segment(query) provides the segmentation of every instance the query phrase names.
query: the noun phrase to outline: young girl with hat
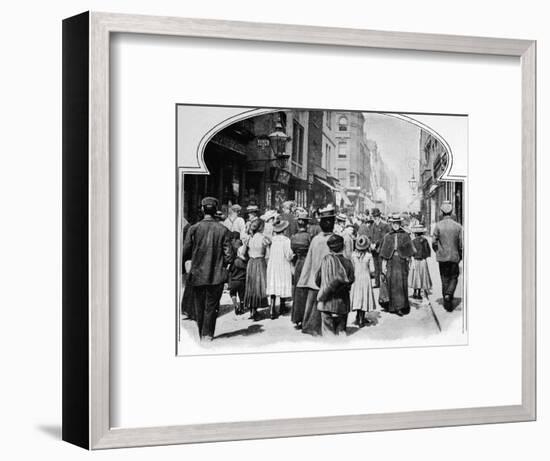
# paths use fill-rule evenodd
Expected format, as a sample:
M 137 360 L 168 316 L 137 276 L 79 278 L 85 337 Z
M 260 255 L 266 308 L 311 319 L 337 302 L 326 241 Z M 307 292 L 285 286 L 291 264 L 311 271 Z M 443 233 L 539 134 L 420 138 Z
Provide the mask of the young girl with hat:
M 351 288 L 350 298 L 351 300 L 351 309 L 356 312 L 356 318 L 355 323 L 360 327 L 365 326 L 365 313 L 376 309 L 374 294 L 370 277 L 374 277 L 374 261 L 371 253 L 367 251 L 369 246 L 369 239 L 364 235 L 359 235 L 356 241 L 355 250 L 352 255 L 352 261 L 354 266 L 355 280 Z
M 412 241 L 415 250 L 415 254 L 413 255 L 409 275 L 409 285 L 414 291 L 412 298 L 415 299 L 422 299 L 422 293 L 428 294 L 432 287 L 432 283 L 427 263 L 427 258 L 431 256 L 431 250 L 428 241 L 423 235 L 425 234 L 426 230 L 423 225 L 416 225 L 411 227 L 411 232 L 413 232 L 415 237 Z
M 267 265 L 267 288 L 266 293 L 271 298 L 270 307 L 270 315 L 272 320 L 279 316 L 275 309 L 276 298 L 279 297 L 280 303 L 279 313 L 285 314 L 285 298 L 290 298 L 292 295 L 292 266 L 291 262 L 294 256 L 291 246 L 290 239 L 283 234 L 289 225 L 288 221 L 283 220 L 276 222 L 273 226 L 273 231 L 274 235 L 271 242 L 269 259 Z

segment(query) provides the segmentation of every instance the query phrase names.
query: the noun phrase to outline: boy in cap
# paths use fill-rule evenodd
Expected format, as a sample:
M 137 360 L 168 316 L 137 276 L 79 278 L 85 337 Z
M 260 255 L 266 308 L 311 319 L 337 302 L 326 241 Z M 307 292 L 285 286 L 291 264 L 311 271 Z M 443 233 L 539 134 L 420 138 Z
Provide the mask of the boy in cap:
M 347 318 L 350 310 L 350 289 L 355 280 L 353 263 L 343 255 L 344 243 L 343 237 L 333 233 L 326 242 L 329 249 L 329 254 L 324 256 L 319 269 L 316 275 L 316 283 L 320 287 L 317 297 L 317 309 L 321 312 L 322 326 L 322 335 L 327 336 L 338 335 L 346 331 Z

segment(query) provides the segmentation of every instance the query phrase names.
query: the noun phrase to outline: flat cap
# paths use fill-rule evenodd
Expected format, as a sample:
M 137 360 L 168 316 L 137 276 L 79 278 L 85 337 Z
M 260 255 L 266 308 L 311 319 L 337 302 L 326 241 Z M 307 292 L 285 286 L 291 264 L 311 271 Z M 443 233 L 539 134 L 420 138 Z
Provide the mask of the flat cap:
M 218 206 L 218 201 L 216 198 L 212 197 L 206 197 L 201 200 L 201 205 L 204 206 Z
M 440 210 L 444 213 L 448 214 L 452 212 L 453 208 L 453 207 L 450 201 L 443 201 L 440 207 Z

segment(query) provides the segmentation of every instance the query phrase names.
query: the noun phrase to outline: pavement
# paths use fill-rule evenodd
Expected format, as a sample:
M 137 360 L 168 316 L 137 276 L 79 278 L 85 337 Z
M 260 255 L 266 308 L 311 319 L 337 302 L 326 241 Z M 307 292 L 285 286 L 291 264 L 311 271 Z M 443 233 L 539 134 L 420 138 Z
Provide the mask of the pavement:
M 453 312 L 447 312 L 443 307 L 441 291 L 441 282 L 437 263 L 433 255 L 427 260 L 433 284 L 433 288 L 428 296 L 420 301 L 410 298 L 411 309 L 410 314 L 402 317 L 379 310 L 380 314 L 378 324 L 371 326 L 358 327 L 354 324 L 355 312 L 350 313 L 345 337 L 331 338 L 332 342 L 323 337 L 313 338 L 296 329 L 290 318 L 290 314 L 283 315 L 273 320 L 269 319 L 269 309 L 259 310 L 259 320 L 248 319 L 249 313 L 236 315 L 228 292 L 224 291 L 217 321 L 214 341 L 207 343 L 199 341 L 195 321 L 181 319 L 180 325 L 178 354 L 183 355 L 192 355 L 206 353 L 270 352 L 275 351 L 334 349 L 334 340 L 338 342 L 338 348 L 366 348 L 440 345 L 458 345 L 467 343 L 466 318 L 464 306 L 463 271 L 462 264 L 454 302 L 456 307 Z M 375 289 L 375 299 L 378 299 L 378 289 Z M 440 332 L 435 317 L 441 328 Z M 288 308 L 292 304 L 287 302 Z M 412 295 L 411 289 L 408 296 Z

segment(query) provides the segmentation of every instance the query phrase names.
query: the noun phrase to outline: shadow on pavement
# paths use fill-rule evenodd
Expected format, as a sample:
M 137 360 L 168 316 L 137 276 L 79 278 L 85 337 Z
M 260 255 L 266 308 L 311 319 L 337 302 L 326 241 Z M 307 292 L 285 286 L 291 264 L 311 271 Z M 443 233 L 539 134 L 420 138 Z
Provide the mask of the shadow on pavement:
M 214 340 L 218 339 L 227 338 L 238 336 L 248 336 L 264 332 L 263 325 L 257 324 L 253 324 L 245 328 L 244 328 L 215 336 Z

